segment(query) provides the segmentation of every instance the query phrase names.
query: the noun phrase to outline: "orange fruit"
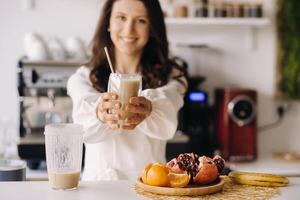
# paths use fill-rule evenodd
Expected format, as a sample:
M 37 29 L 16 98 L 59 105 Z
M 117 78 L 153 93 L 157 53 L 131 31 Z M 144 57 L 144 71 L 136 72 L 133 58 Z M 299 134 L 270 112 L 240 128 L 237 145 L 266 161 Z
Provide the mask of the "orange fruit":
M 169 176 L 168 178 L 169 171 L 165 165 L 163 164 L 157 163 L 153 163 L 155 164 L 149 164 L 144 168 L 144 172 L 142 176 L 142 179 L 144 183 L 149 185 L 156 186 L 160 186 L 164 187 L 169 185 Z
M 170 183 L 171 188 L 172 187 L 176 187 L 181 188 L 187 186 L 190 180 L 190 175 L 189 175 L 185 173 L 181 174 L 175 173 L 169 173 L 168 175 Z
M 152 165 L 152 163 L 148 163 L 150 164 L 147 164 L 142 173 L 141 178 L 142 176 L 142 180 L 145 184 L 147 181 L 147 174 Z

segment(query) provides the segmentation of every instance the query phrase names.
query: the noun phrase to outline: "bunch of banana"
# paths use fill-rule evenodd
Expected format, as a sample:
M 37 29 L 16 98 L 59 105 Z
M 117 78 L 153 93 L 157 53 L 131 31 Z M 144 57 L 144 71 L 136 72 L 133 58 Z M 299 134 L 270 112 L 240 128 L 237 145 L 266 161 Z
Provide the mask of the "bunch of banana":
M 289 182 L 288 178 L 284 177 L 285 176 L 276 175 L 272 174 L 260 173 L 242 172 L 234 171 L 229 173 L 229 177 L 235 182 L 239 184 L 242 184 L 255 186 L 274 187 L 280 187 L 287 186 Z

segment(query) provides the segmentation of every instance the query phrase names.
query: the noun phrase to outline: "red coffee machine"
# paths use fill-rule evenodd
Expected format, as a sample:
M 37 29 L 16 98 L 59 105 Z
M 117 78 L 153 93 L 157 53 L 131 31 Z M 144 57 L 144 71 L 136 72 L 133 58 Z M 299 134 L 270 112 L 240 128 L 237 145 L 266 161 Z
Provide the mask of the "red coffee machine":
M 216 118 L 216 127 L 219 149 L 222 155 L 226 160 L 231 161 L 250 161 L 255 159 L 257 154 L 256 139 L 256 108 L 257 96 L 256 91 L 248 89 L 223 88 L 215 90 L 215 99 L 217 115 Z

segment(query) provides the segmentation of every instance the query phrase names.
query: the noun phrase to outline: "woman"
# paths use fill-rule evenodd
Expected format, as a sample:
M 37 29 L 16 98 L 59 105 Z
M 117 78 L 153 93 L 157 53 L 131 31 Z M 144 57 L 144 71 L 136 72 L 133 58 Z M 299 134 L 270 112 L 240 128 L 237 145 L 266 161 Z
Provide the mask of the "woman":
M 163 14 L 158 0 L 106 0 L 92 43 L 92 57 L 88 65 L 80 68 L 69 79 L 67 88 L 69 94 L 73 101 L 73 119 L 75 123 L 83 124 L 85 130 L 84 139 L 86 149 L 85 166 L 83 176 L 83 180 L 102 180 L 135 179 L 146 164 L 152 162 L 165 162 L 165 154 L 166 140 L 171 139 L 174 135 L 177 125 L 177 112 L 183 104 L 183 98 L 186 88 L 186 81 L 179 67 L 168 58 L 168 46 Z M 119 110 L 121 105 L 116 94 L 106 92 L 109 78 L 110 70 L 104 51 L 104 46 L 108 47 L 115 70 L 119 73 L 141 73 L 143 81 L 143 89 L 140 97 L 132 97 L 126 107 L 127 111 L 133 113 L 132 117 L 126 119 L 124 124 L 121 128 L 117 123 L 119 116 L 107 111 L 114 109 Z

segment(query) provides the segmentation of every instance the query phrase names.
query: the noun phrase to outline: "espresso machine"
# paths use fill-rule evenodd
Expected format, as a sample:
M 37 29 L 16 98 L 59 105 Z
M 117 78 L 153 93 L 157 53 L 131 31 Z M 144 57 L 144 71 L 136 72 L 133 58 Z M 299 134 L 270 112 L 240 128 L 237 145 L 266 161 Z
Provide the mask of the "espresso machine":
M 17 73 L 18 79 L 19 107 L 19 128 L 20 140 L 18 144 L 18 153 L 20 158 L 27 161 L 28 168 L 37 169 L 42 161 L 45 161 L 45 151 L 44 130 L 44 126 L 49 123 L 65 123 L 72 122 L 72 103 L 71 99 L 67 96 L 66 85 L 69 78 L 83 62 L 76 62 L 66 61 L 62 62 L 54 61 L 32 61 L 22 58 L 18 63 L 18 69 Z
M 199 76 L 194 77 L 189 77 L 188 80 L 189 86 L 184 99 L 184 105 L 179 113 L 179 122 L 178 129 L 184 133 L 189 136 L 188 151 L 190 152 L 194 152 L 200 155 L 212 156 L 215 148 L 216 147 L 214 130 L 213 129 L 213 110 L 208 102 L 209 98 L 208 93 L 201 88 L 201 84 L 205 81 L 205 77 Z

